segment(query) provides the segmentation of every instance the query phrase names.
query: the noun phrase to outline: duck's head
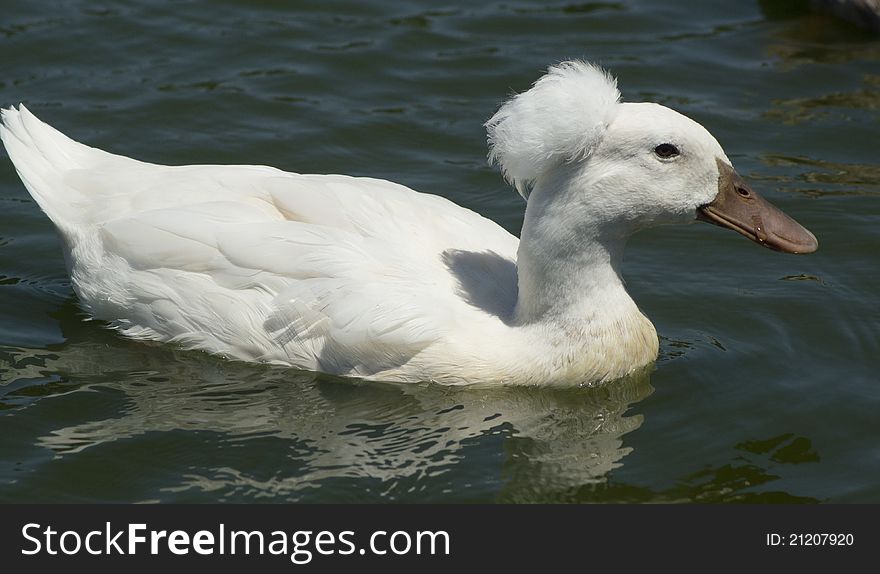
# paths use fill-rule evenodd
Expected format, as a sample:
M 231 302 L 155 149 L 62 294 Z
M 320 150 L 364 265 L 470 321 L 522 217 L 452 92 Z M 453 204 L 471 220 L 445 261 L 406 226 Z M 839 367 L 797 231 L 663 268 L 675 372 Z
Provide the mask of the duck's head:
M 563 197 L 570 219 L 581 213 L 588 225 L 601 226 L 627 234 L 645 227 L 669 223 L 686 223 L 698 220 L 729 228 L 768 248 L 789 253 L 811 253 L 819 246 L 813 234 L 754 192 L 735 170 L 719 143 L 702 125 L 671 109 L 654 103 L 621 103 L 615 80 L 600 69 L 578 60 L 555 65 L 528 91 L 511 98 L 487 123 L 491 160 L 499 163 L 505 176 L 526 199 L 532 192 Z

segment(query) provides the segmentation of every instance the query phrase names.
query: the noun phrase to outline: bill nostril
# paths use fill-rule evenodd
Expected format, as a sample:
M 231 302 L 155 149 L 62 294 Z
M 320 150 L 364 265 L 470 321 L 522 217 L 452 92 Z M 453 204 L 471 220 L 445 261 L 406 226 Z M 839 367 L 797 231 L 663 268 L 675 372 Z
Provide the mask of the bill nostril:
M 747 188 L 741 187 L 736 187 L 736 191 L 741 197 L 746 198 L 752 197 L 750 192 Z

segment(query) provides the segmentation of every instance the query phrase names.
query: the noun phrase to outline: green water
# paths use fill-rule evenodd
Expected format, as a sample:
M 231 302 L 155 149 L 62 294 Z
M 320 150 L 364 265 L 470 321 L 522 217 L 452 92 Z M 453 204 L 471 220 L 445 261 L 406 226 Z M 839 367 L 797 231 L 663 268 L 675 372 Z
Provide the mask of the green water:
M 448 197 L 517 232 L 524 205 L 485 161 L 484 123 L 508 93 L 525 89 L 548 64 L 569 57 L 587 57 L 615 71 L 626 101 L 656 100 L 692 116 L 713 132 L 752 185 L 819 236 L 821 249 L 812 256 L 786 256 L 760 248 L 731 232 L 706 225 L 653 229 L 632 239 L 624 268 L 630 291 L 661 334 L 661 357 L 650 372 L 597 389 L 466 389 L 357 383 L 282 369 L 235 363 L 159 345 L 130 342 L 84 318 L 68 283 L 58 239 L 4 157 L 0 163 L 0 501 L 287 501 L 880 502 L 880 275 L 877 268 L 880 243 L 880 39 L 824 17 L 793 11 L 775 2 L 432 2 L 366 1 L 111 2 L 6 0 L 0 19 L 0 104 L 24 102 L 43 119 L 85 143 L 156 163 L 259 163 L 294 171 L 377 176 Z

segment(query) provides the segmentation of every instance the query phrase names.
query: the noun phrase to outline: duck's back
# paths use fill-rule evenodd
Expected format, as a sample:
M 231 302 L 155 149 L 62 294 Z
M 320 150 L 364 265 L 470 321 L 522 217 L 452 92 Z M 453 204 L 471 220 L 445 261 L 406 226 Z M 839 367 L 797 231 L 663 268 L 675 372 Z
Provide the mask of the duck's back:
M 240 359 L 280 362 L 308 369 L 359 376 L 391 374 L 437 341 L 465 328 L 468 321 L 502 321 L 516 301 L 515 256 L 518 240 L 489 220 L 444 199 L 381 180 L 334 175 L 298 175 L 263 166 L 157 166 L 81 145 L 38 120 L 24 108 L 3 111 L 2 139 L 29 193 L 58 227 L 64 243 L 74 289 L 89 311 L 129 336 L 171 342 Z

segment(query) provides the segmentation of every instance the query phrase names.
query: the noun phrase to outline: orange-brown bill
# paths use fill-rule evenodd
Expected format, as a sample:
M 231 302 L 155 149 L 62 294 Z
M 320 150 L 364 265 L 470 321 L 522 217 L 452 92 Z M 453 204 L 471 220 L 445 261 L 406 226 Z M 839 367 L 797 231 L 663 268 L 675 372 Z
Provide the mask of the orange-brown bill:
M 730 165 L 718 159 L 719 173 L 719 191 L 715 200 L 697 209 L 697 219 L 733 230 L 764 246 L 781 252 L 798 254 L 811 253 L 818 249 L 818 242 L 815 236 L 796 221 L 755 193 Z

